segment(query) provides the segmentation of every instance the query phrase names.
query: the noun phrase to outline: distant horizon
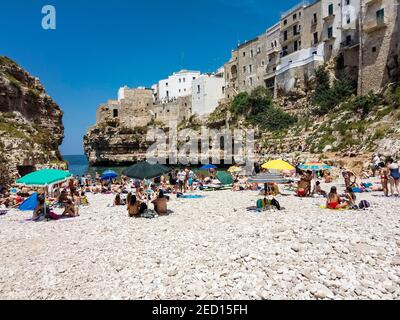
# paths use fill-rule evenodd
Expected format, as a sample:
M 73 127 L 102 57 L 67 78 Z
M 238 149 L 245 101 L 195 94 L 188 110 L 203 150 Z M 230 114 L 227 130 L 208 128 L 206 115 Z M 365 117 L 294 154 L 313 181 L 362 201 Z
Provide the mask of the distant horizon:
M 81 1 L 77 7 L 73 1 L 53 0 L 51 4 L 56 8 L 57 20 L 56 30 L 44 30 L 41 26 L 43 1 L 39 0 L 24 1 L 17 0 L 4 3 L 0 12 L 0 32 L 3 40 L 0 44 L 0 54 L 11 58 L 33 76 L 38 77 L 48 93 L 64 112 L 65 139 L 60 149 L 62 154 L 79 155 L 83 154 L 83 137 L 89 127 L 96 123 L 96 108 L 110 99 L 116 98 L 118 89 L 123 86 L 136 87 L 143 86 L 148 87 L 171 74 L 182 69 L 198 70 L 204 73 L 215 71 L 230 59 L 232 51 L 236 46 L 261 34 L 269 27 L 278 22 L 281 13 L 299 2 L 298 0 L 289 0 L 271 3 L 263 0 L 202 0 L 200 6 L 195 2 L 183 0 L 172 0 L 167 2 L 156 0 L 150 3 L 127 0 L 98 0 L 94 6 L 93 1 Z

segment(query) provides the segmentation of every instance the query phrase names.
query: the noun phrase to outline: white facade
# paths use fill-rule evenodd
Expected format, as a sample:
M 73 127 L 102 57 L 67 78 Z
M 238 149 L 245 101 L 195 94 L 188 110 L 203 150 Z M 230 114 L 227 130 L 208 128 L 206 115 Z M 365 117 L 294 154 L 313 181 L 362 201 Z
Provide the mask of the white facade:
M 195 71 L 182 70 L 176 73 L 175 73 L 164 80 L 159 81 L 158 88 L 158 97 L 160 102 L 164 103 L 175 100 L 179 97 L 184 97 L 192 94 L 192 82 L 200 76 L 200 72 Z
M 225 91 L 225 80 L 223 74 L 224 70 L 223 68 L 218 70 L 216 74 L 211 75 L 207 74 L 200 75 L 198 78 L 193 81 L 191 95 L 192 93 L 192 114 L 196 114 L 200 116 L 212 113 L 216 108 L 220 100 L 224 98 Z

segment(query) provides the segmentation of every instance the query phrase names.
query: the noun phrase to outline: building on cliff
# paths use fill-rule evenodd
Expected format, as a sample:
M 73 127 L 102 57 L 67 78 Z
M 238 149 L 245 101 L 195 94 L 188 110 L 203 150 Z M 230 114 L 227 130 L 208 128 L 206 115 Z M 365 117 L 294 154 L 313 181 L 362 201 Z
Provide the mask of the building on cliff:
M 200 116 L 204 116 L 211 113 L 215 110 L 219 103 L 224 97 L 225 85 L 224 68 L 220 68 L 216 73 L 212 74 L 203 74 L 193 81 L 192 88 L 192 112 L 190 113 Z
M 157 93 L 156 98 L 156 103 L 168 103 L 173 101 L 181 97 L 185 97 L 191 95 L 192 89 L 192 82 L 199 77 L 201 73 L 198 71 L 181 70 L 181 71 L 174 73 L 167 78 L 159 81 L 157 85 L 153 86 L 156 90 Z
M 359 94 L 365 94 L 371 91 L 378 91 L 389 82 L 396 81 L 399 77 L 399 0 L 317 0 L 312 2 L 304 1 L 282 14 L 279 22 L 257 37 L 240 45 L 232 51 L 231 58 L 224 66 L 226 83 L 225 98 L 231 99 L 240 92 L 249 91 L 260 85 L 271 89 L 275 97 L 297 90 L 307 90 L 317 68 L 325 63 L 334 60 L 338 69 L 344 70 L 346 74 L 358 82 Z
M 362 0 L 361 21 L 361 41 L 360 60 L 359 79 L 359 94 L 365 94 L 371 91 L 378 91 L 389 82 L 394 81 L 398 81 L 400 77 L 400 63 L 399 59 L 400 43 L 400 0 Z

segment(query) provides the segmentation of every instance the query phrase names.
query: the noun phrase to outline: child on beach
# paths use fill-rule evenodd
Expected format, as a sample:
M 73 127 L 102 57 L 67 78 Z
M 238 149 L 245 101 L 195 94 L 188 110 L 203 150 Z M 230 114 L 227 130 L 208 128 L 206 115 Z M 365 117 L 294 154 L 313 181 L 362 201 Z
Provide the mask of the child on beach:
M 326 197 L 327 195 L 327 193 L 323 190 L 322 189 L 320 185 L 321 184 L 320 181 L 317 181 L 315 185 L 313 190 L 312 195 L 316 194 L 319 195 Z

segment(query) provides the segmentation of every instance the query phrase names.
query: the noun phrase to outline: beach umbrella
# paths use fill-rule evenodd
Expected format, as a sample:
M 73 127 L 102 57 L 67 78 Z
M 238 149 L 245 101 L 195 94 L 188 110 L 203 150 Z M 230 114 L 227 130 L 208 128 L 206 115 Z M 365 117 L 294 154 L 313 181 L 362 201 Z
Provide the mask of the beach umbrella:
M 231 166 L 228 170 L 229 173 L 234 173 L 232 174 L 240 172 L 243 170 L 241 167 L 235 166 Z
M 210 164 L 208 164 L 203 166 L 199 169 L 204 170 L 217 169 L 217 166 Z
M 251 183 L 259 183 L 257 184 L 266 183 L 271 183 L 284 184 L 290 182 L 280 174 L 260 174 L 249 178 L 248 182 Z
M 114 179 L 118 177 L 118 174 L 115 172 L 111 170 L 108 170 L 102 173 L 104 174 L 101 176 L 101 180 L 110 180 Z
M 35 187 L 45 187 L 64 182 L 68 179 L 72 177 L 71 173 L 67 171 L 56 170 L 52 169 L 44 169 L 29 174 L 17 180 L 16 183 L 20 185 Z
M 303 164 L 299 165 L 299 169 L 303 170 L 304 171 L 308 171 L 308 170 L 312 171 L 329 170 L 333 168 L 333 167 L 328 165 L 324 163 L 314 162 L 310 162 Z
M 166 166 L 158 164 L 153 165 L 146 161 L 145 162 L 141 162 L 134 165 L 128 168 L 124 171 L 124 175 L 131 178 L 136 179 L 142 180 L 147 179 L 151 179 L 159 177 L 167 173 L 171 172 L 170 168 Z
M 295 167 L 290 164 L 289 163 L 282 160 L 272 160 L 262 165 L 262 167 L 263 169 L 279 171 L 291 171 L 295 170 Z
M 50 169 L 44 169 L 29 174 L 17 180 L 16 183 L 20 185 L 35 187 L 43 187 L 45 191 L 45 199 L 46 197 L 46 187 L 54 185 L 60 183 L 64 182 L 73 176 L 71 173 L 67 171 L 58 170 Z M 44 208 L 46 214 L 46 204 Z

